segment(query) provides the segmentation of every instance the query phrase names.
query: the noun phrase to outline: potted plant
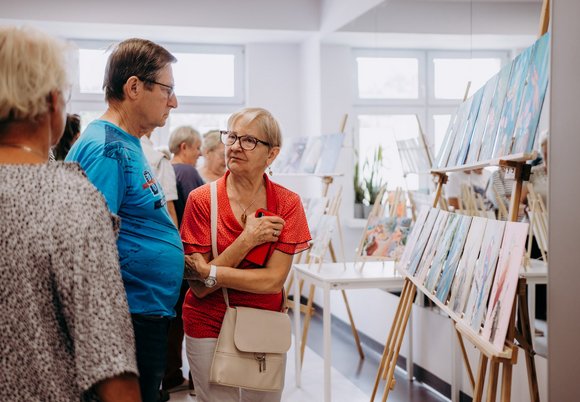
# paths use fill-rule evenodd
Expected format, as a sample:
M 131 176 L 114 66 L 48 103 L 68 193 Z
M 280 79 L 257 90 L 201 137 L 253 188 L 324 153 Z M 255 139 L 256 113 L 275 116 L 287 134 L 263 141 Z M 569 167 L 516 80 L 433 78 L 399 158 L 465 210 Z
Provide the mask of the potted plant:
M 383 167 L 383 149 L 380 144 L 375 151 L 372 160 L 366 159 L 363 168 L 363 184 L 365 195 L 365 216 L 367 216 L 375 202 L 380 191 L 383 186 L 383 179 L 381 171 Z
M 354 167 L 353 185 L 354 191 L 354 218 L 360 219 L 364 217 L 363 212 L 363 202 L 365 198 L 365 189 L 362 182 L 360 175 L 360 169 L 357 155 L 357 161 Z

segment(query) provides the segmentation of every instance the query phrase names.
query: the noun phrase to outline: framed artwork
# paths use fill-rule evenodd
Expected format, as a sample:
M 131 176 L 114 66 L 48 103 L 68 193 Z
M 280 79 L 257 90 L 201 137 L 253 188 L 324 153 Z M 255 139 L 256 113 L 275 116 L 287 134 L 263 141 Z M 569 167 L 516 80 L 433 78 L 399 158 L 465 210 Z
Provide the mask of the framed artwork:
M 460 259 L 464 251 L 464 246 L 468 237 L 468 233 L 470 229 L 472 218 L 468 216 L 461 216 L 459 224 L 448 254 L 443 266 L 441 278 L 437 287 L 436 297 L 445 304 L 448 297 L 455 278 Z
M 366 258 L 382 259 L 387 260 L 396 260 L 400 258 L 403 253 L 409 232 L 411 227 L 412 219 L 405 217 L 384 217 L 375 216 L 370 217 L 365 231 L 363 243 L 361 250 L 362 256 Z
M 455 134 L 456 128 L 459 123 L 459 117 L 461 109 L 463 105 L 462 103 L 455 113 L 451 116 L 449 124 L 442 144 L 440 148 L 434 164 L 434 168 L 443 168 L 447 166 L 447 162 L 455 139 Z
M 457 267 L 455 278 L 453 282 L 449 304 L 450 309 L 459 315 L 463 313 L 472 282 L 474 269 L 479 255 L 482 244 L 485 228 L 487 223 L 487 219 L 480 217 L 474 217 L 472 220 L 462 256 Z
M 461 220 L 461 216 L 452 212 L 448 217 L 447 221 L 437 245 L 432 260 L 430 264 L 431 266 L 424 284 L 427 290 L 432 293 L 435 289 L 437 284 L 439 281 L 444 262 L 447 257 Z
M 434 225 L 437 220 L 439 213 L 445 212 L 435 208 L 431 208 L 428 215 L 424 225 L 414 247 L 409 259 L 408 266 L 403 266 L 403 269 L 406 269 L 410 275 L 415 275 L 417 269 L 423 253 L 430 237 Z
M 419 213 L 416 220 L 412 225 L 412 229 L 407 238 L 407 242 L 403 253 L 401 257 L 398 262 L 398 266 L 403 270 L 406 270 L 411 254 L 413 251 L 429 214 L 430 210 L 429 208 L 423 208 Z
M 512 147 L 512 142 L 514 130 L 520 108 L 522 96 L 525 85 L 525 80 L 530 62 L 531 54 L 533 47 L 529 47 L 520 54 L 516 58 L 513 62 L 513 66 L 503 107 L 500 118 L 496 140 L 493 153 L 493 158 L 499 158 L 509 154 Z
M 321 218 L 325 213 L 328 205 L 329 199 L 326 197 L 317 197 L 305 199 L 303 203 L 306 214 L 307 221 L 312 238 L 315 239 L 316 238 Z
M 480 105 L 479 113 L 475 125 L 471 141 L 470 141 L 468 153 L 465 162 L 467 164 L 474 163 L 479 161 L 479 156 L 482 145 L 482 141 L 486 125 L 494 94 L 497 86 L 499 74 L 496 74 L 486 83 L 483 89 L 483 93 Z
M 304 151 L 302 157 L 299 168 L 299 172 L 302 173 L 313 174 L 320 159 L 323 151 L 324 143 L 324 138 L 321 136 L 311 136 L 309 138 Z
M 337 217 L 334 215 L 323 215 L 320 219 L 317 232 L 316 230 L 316 237 L 313 236 L 312 244 L 309 255 L 312 257 L 316 257 L 320 259 L 323 259 L 330 242 L 331 238 L 336 226 L 337 221 Z
M 422 283 L 424 282 L 429 270 L 444 231 L 447 221 L 451 216 L 456 216 L 446 211 L 440 211 L 434 225 L 422 256 L 421 256 L 419 264 L 414 276 Z
M 528 223 L 508 222 L 506 226 L 497 268 L 489 301 L 484 327 L 482 333 L 483 338 L 489 341 L 497 350 L 502 350 L 505 342 L 518 282 L 519 270 L 522 264 L 525 248 L 525 244 L 528 231 Z
M 315 173 L 320 175 L 336 173 L 336 165 L 339 158 L 345 136 L 344 133 L 338 133 L 334 134 L 327 134 L 322 136 L 323 148 L 315 168 Z
M 498 74 L 497 84 L 486 119 L 481 148 L 478 161 L 486 161 L 492 158 L 494 146 L 496 141 L 499 122 L 503 106 L 512 69 L 513 63 L 510 63 L 502 68 Z
M 471 289 L 463 318 L 478 334 L 480 330 L 487 301 L 495 272 L 501 244 L 505 228 L 506 221 L 502 221 L 488 220 L 486 227 L 479 257 L 476 264 Z
M 273 170 L 278 173 L 297 173 L 299 170 L 302 158 L 308 139 L 307 137 L 290 137 L 287 141 L 280 156 L 276 160 L 273 167 Z
M 515 127 L 514 136 L 514 144 L 511 153 L 531 153 L 535 140 L 538 125 L 543 104 L 548 84 L 549 74 L 548 70 L 549 66 L 549 33 L 546 33 L 534 44 L 532 60 L 529 68 L 520 111 L 518 117 Z
M 457 166 L 457 161 L 461 148 L 463 144 L 463 139 L 467 130 L 469 122 L 469 117 L 471 110 L 471 106 L 475 98 L 472 96 L 463 103 L 461 107 L 460 121 L 455 132 L 456 137 L 454 141 L 453 146 L 449 155 L 448 161 L 446 167 L 452 167 Z
M 469 148 L 471 142 L 474 129 L 476 122 L 479 118 L 480 109 L 481 103 L 483 96 L 485 87 L 482 87 L 473 95 L 470 109 L 468 117 L 468 121 L 465 132 L 462 139 L 455 165 L 458 166 L 465 164 L 465 162 Z

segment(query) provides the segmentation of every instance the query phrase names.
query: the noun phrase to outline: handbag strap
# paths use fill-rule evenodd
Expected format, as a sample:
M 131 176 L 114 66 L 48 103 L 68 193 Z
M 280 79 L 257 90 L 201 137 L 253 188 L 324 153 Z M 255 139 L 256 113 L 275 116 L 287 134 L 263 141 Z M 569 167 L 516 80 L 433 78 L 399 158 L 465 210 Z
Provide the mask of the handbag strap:
M 213 259 L 217 258 L 219 254 L 217 246 L 217 219 L 218 215 L 217 196 L 217 185 L 216 181 L 210 182 L 210 187 L 211 205 L 210 209 L 211 229 L 211 240 Z M 228 288 L 222 287 L 222 291 L 227 308 L 230 307 L 229 303 L 229 299 L 227 289 Z

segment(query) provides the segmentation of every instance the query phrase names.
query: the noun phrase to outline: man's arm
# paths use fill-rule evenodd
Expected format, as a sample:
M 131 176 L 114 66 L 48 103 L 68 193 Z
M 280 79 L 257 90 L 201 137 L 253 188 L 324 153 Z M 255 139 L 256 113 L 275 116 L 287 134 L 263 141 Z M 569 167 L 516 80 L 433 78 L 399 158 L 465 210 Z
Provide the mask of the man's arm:
M 128 373 L 113 377 L 108 378 L 95 385 L 96 392 L 102 402 L 140 402 L 141 400 L 140 389 L 138 379 L 136 375 Z
M 175 208 L 174 201 L 167 201 L 166 205 L 167 205 L 168 212 L 176 227 L 176 228 L 180 227 L 178 225 L 178 221 Z

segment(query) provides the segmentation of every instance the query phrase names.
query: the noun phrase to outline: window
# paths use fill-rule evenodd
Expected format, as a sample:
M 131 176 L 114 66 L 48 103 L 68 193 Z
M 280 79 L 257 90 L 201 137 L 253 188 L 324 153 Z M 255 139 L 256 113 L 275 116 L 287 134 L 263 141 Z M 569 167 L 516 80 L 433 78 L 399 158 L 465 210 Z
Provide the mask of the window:
M 104 94 L 102 87 L 106 63 L 110 53 L 111 52 L 97 49 L 84 49 L 80 48 L 78 56 L 79 64 L 79 89 L 80 93 L 93 94 Z
M 363 99 L 418 99 L 419 95 L 418 62 L 417 58 L 381 58 L 357 57 L 358 77 L 358 96 Z

